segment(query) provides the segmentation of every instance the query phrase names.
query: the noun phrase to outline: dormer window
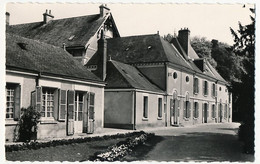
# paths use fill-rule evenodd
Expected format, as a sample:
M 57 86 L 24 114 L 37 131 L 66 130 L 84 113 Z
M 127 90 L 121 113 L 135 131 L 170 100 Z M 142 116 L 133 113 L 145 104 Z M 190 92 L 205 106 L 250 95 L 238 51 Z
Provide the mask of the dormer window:
M 76 35 L 73 35 L 67 39 L 70 41 L 72 41 L 75 36 Z
M 21 49 L 26 50 L 27 50 L 26 46 L 28 45 L 25 43 L 19 42 L 21 43 L 17 43 L 17 44 Z

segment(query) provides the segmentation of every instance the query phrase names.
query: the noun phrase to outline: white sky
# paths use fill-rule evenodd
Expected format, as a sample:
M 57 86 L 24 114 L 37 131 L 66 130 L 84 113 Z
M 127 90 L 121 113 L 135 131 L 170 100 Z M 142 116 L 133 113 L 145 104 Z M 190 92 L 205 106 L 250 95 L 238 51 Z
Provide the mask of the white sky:
M 178 30 L 184 27 L 188 27 L 191 32 L 191 36 L 203 36 L 210 40 L 215 39 L 233 45 L 233 40 L 229 28 L 238 29 L 238 20 L 243 24 L 249 24 L 250 22 L 249 14 L 250 15 L 249 7 L 254 7 L 253 5 L 246 4 L 246 8 L 242 8 L 243 4 L 107 4 L 111 11 L 121 36 L 152 34 L 159 31 L 161 36 L 162 36 L 168 33 L 174 34 L 174 31 L 178 32 Z M 84 4 L 54 3 L 50 4 L 28 3 L 24 4 L 18 3 L 8 3 L 6 9 L 10 14 L 10 24 L 18 24 L 31 22 L 42 21 L 42 15 L 46 9 L 50 9 L 55 17 L 55 19 L 85 15 L 87 15 L 99 13 L 99 4 Z

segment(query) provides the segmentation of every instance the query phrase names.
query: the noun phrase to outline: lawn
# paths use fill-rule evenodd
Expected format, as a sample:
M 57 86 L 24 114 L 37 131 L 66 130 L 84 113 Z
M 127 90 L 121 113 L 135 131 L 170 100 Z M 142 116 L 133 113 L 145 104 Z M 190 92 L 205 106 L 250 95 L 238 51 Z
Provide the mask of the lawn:
M 126 139 L 127 138 L 112 138 L 114 139 L 101 140 L 97 141 L 93 141 L 81 143 L 75 143 L 67 145 L 63 145 L 52 147 L 48 147 L 42 148 L 35 150 L 23 150 L 10 152 L 6 152 L 6 160 L 11 161 L 85 161 L 96 152 L 101 152 L 107 149 L 108 147 Z

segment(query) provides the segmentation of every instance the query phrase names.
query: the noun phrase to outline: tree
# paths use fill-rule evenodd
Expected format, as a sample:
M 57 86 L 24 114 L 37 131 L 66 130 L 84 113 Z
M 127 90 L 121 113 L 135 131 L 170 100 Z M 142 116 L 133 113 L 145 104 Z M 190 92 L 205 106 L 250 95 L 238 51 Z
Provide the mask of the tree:
M 239 136 L 241 140 L 245 143 L 245 152 L 254 154 L 254 110 L 255 112 L 254 105 L 254 87 L 255 79 L 254 81 L 255 73 L 255 20 L 254 16 L 250 16 L 252 23 L 243 26 L 239 21 L 239 30 L 236 31 L 231 28 L 230 29 L 233 36 L 234 40 L 233 50 L 237 57 L 241 57 L 242 61 L 243 71 L 241 77 L 241 83 L 233 86 L 237 86 L 233 90 L 239 90 L 238 104 L 239 108 L 239 112 L 241 117 L 242 123 L 239 130 Z M 255 9 L 250 9 L 253 15 L 255 14 Z

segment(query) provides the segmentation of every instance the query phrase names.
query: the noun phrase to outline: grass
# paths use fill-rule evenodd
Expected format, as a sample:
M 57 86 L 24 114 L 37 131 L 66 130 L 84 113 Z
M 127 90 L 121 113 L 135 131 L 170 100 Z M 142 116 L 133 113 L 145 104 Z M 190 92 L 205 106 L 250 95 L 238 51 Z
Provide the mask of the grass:
M 10 152 L 6 152 L 6 160 L 11 161 L 84 161 L 88 160 L 91 155 L 98 151 L 102 151 L 106 150 L 109 146 L 111 146 L 121 141 L 125 140 L 125 138 L 112 138 L 114 139 L 109 139 L 105 140 L 95 141 L 80 143 L 76 143 L 67 145 L 63 145 L 52 147 L 48 147 L 42 148 L 35 150 L 25 150 Z

